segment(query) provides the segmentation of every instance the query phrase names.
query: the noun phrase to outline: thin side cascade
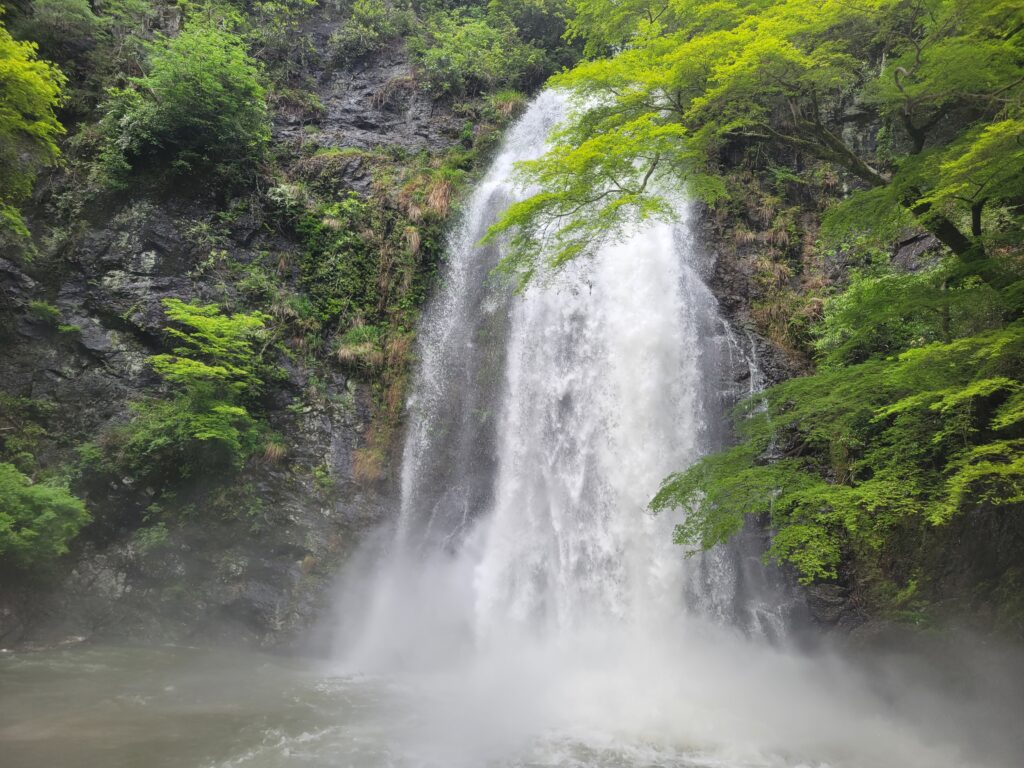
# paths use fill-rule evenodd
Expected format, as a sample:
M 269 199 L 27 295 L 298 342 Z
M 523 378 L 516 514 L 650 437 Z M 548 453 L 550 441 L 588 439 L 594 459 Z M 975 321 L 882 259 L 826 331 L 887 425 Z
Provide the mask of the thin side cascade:
M 488 276 L 501 255 L 500 246 L 480 247 L 479 240 L 508 204 L 529 192 L 516 185 L 513 163 L 538 156 L 566 108 L 564 96 L 546 91 L 510 132 L 504 147 L 469 202 L 462 224 L 452 235 L 441 288 L 424 318 L 418 371 L 409 404 L 410 424 L 403 460 L 399 523 L 361 607 L 361 636 L 348 639 L 343 655 L 362 669 L 388 670 L 393 665 L 430 665 L 516 637 L 563 638 L 624 622 L 642 631 L 652 623 L 693 611 L 758 632 L 780 633 L 783 610 L 759 563 L 751 567 L 735 548 L 687 561 L 672 542 L 673 516 L 652 517 L 645 508 L 662 478 L 724 442 L 725 411 L 757 376 L 700 276 L 701 265 L 691 242 L 686 205 L 676 223 L 650 222 L 602 249 L 592 261 L 568 266 L 555 280 L 517 295 Z

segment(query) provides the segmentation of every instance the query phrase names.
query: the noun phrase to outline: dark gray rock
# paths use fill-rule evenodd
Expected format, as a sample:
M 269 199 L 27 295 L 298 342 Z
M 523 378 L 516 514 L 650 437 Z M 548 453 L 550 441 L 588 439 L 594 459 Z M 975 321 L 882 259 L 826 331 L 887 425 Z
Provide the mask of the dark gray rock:
M 924 233 L 911 236 L 897 244 L 892 260 L 893 265 L 897 268 L 909 272 L 914 272 L 935 263 L 939 256 L 942 248 L 941 243 L 932 235 Z
M 456 142 L 464 123 L 446 107 L 436 103 L 417 86 L 410 56 L 404 44 L 400 42 L 368 59 L 343 68 L 335 67 L 327 54 L 322 55 L 320 68 L 311 73 L 314 91 L 324 106 L 324 114 L 307 122 L 285 115 L 278 118 L 274 127 L 274 135 L 278 140 L 298 145 L 311 141 L 320 146 L 365 149 L 395 147 L 409 152 L 446 150 Z M 369 180 L 356 162 L 347 174 L 358 185 Z M 318 31 L 323 51 L 327 49 L 326 39 L 334 27 L 328 24 Z
M 9 308 L 24 306 L 34 296 L 36 289 L 36 282 L 10 261 L 0 257 L 0 305 Z

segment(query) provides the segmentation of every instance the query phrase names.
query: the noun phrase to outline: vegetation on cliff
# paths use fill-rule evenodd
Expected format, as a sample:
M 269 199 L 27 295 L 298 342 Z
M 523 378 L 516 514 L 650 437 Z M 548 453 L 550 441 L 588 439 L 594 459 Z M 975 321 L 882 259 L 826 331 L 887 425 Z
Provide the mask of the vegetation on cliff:
M 103 115 L 98 126 L 103 135 L 97 170 L 106 184 L 124 187 L 126 174 L 144 169 L 146 163 L 157 164 L 158 172 L 184 174 L 204 172 L 215 183 L 228 188 L 254 180 L 255 167 L 263 158 L 271 132 L 260 68 L 247 52 L 243 38 L 221 26 L 235 26 L 222 19 L 210 21 L 202 16 L 189 19 L 175 37 L 159 37 L 147 47 L 148 68 L 145 76 L 128 78 L 127 86 L 110 88 L 100 108 Z
M 37 501 L 18 503 L 39 520 L 64 521 L 43 546 L 0 547 L 0 563 L 29 573 L 61 554 L 92 515 L 81 536 L 102 546 L 123 537 L 165 533 L 201 512 L 210 519 L 252 519 L 261 506 L 254 480 L 268 466 L 311 481 L 316 493 L 331 494 L 337 482 L 373 484 L 385 477 L 400 417 L 416 319 L 442 251 L 445 223 L 466 183 L 531 90 L 576 53 L 562 38 L 568 7 L 562 2 L 428 3 L 376 0 L 322 4 L 308 0 L 173 2 L 169 0 L 18 0 L 0 20 L 0 241 L 17 277 L 33 292 L 0 304 L 11 338 L 35 334 L 75 366 L 84 349 L 82 329 L 69 320 L 59 295 L 99 230 L 119 229 L 117 249 L 127 245 L 154 211 L 183 208 L 168 254 L 136 249 L 142 260 L 170 259 L 180 265 L 181 277 L 117 307 L 103 305 L 134 276 L 118 274 L 103 296 L 90 309 L 111 334 L 128 333 L 143 354 L 125 375 L 131 395 L 115 414 L 83 431 L 58 428 L 66 405 L 23 384 L 1 382 L 0 461 L 12 469 L 3 493 Z M 415 128 L 428 139 L 369 135 L 350 146 L 322 133 L 324 76 L 353 77 L 380 59 L 407 67 L 373 95 L 373 109 L 389 114 L 418 99 L 435 104 L 445 129 Z M 351 477 L 334 477 L 322 459 L 291 463 L 292 423 L 314 408 L 370 414 L 354 454 Z M 328 382 L 346 381 L 344 392 L 327 395 Z M 241 225 L 254 228 L 243 243 L 235 233 Z M 13 527 L 29 525 L 22 512 Z
M 82 501 L 71 495 L 65 487 L 53 482 L 34 483 L 13 465 L 0 462 L 0 563 L 8 566 L 31 567 L 66 552 L 68 543 L 90 518 Z
M 264 360 L 267 316 L 259 312 L 227 315 L 216 305 L 191 305 L 177 299 L 164 300 L 167 318 L 175 323 L 166 328 L 167 335 L 179 344 L 169 352 L 151 355 L 148 362 L 170 388 L 169 396 L 148 398 L 132 404 L 132 420 L 106 432 L 98 444 L 90 444 L 80 449 L 87 471 L 118 475 L 128 474 L 153 486 L 156 504 L 168 487 L 238 469 L 260 446 L 265 427 L 248 409 L 274 371 Z

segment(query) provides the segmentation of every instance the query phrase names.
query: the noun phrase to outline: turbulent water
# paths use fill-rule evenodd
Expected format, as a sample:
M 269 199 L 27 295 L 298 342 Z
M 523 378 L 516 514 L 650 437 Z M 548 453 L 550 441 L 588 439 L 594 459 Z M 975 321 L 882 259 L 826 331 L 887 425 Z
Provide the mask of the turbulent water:
M 334 658 L 320 664 L 172 649 L 70 651 L 0 657 L 0 765 L 165 767 L 394 766 L 451 768 L 495 766 L 923 768 L 1020 765 L 1016 675 L 992 675 L 975 652 L 951 695 L 898 659 L 879 661 L 871 675 L 825 654 L 809 657 L 790 648 L 791 600 L 776 575 L 761 565 L 756 535 L 709 555 L 686 560 L 670 540 L 675 517 L 650 517 L 645 506 L 663 477 L 723 443 L 726 407 L 757 384 L 757 372 L 721 317 L 701 276 L 707 268 L 691 241 L 685 204 L 676 223 L 649 222 L 600 249 L 595 258 L 517 296 L 489 277 L 501 247 L 479 247 L 481 235 L 511 201 L 529 192 L 514 184 L 513 162 L 537 156 L 566 107 L 558 94 L 545 93 L 516 125 L 453 234 L 442 286 L 424 318 L 404 456 L 399 518 L 355 557 L 339 580 Z

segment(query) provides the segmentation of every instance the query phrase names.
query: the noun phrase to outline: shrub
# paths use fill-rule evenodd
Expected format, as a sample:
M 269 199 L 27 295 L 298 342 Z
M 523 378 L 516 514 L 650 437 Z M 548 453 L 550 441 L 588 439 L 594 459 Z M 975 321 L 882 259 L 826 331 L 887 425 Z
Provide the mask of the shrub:
M 260 60 L 268 64 L 277 75 L 286 75 L 305 64 L 305 56 L 311 43 L 301 34 L 300 24 L 317 5 L 316 0 L 255 0 L 246 4 L 249 16 L 247 37 Z
M 424 38 L 413 40 L 413 51 L 429 91 L 440 96 L 459 97 L 476 96 L 496 88 L 527 85 L 543 76 L 546 58 L 539 48 L 521 41 L 515 27 L 507 19 L 459 10 L 435 13 L 430 19 Z
M 149 398 L 132 405 L 133 417 L 129 423 L 107 435 L 103 443 L 104 455 L 96 468 L 147 479 L 157 485 L 172 483 L 183 478 L 206 476 L 238 468 L 260 446 L 261 426 L 244 407 L 225 400 L 222 393 L 213 385 L 196 383 L 166 399 Z
M 36 458 L 42 441 L 49 437 L 48 433 L 44 425 L 53 408 L 53 404 L 46 401 L 17 396 L 0 390 L 0 461 L 12 464 L 25 473 L 32 474 L 38 468 Z
M 258 66 L 248 55 L 240 36 L 198 19 L 189 22 L 176 38 L 160 37 L 150 48 L 149 72 L 145 77 L 131 78 L 128 87 L 110 89 L 103 110 L 102 126 L 108 136 L 101 153 L 100 180 L 114 186 L 123 185 L 126 174 L 151 162 L 180 174 L 204 171 L 216 174 L 224 184 L 240 183 L 248 179 L 263 156 L 270 137 L 267 108 Z
M 32 484 L 31 480 L 10 464 L 0 462 L 0 562 L 19 568 L 28 568 L 45 562 L 66 552 L 68 543 L 90 519 L 83 502 L 61 486 L 45 483 Z
M 199 305 L 189 304 L 178 299 L 165 299 L 163 303 L 168 318 L 181 327 L 172 326 L 165 329 L 170 336 L 181 343 L 170 352 L 149 357 L 150 364 L 167 382 L 187 388 L 200 383 L 214 384 L 227 395 L 240 397 L 257 393 L 262 384 L 260 370 L 261 360 L 254 347 L 263 331 L 267 317 L 260 312 L 225 315 L 217 305 Z
M 336 59 L 341 63 L 351 62 L 369 54 L 382 49 L 390 42 L 412 31 L 415 26 L 415 17 L 411 8 L 407 5 L 401 7 L 386 0 L 355 0 L 350 17 L 332 35 L 330 41 Z
M 185 477 L 208 476 L 237 468 L 261 446 L 264 426 L 250 414 L 245 404 L 261 390 L 265 372 L 259 345 L 267 317 L 260 313 L 227 315 L 217 305 L 192 305 L 176 299 L 164 300 L 168 318 L 176 323 L 165 331 L 179 343 L 171 352 L 150 356 L 149 363 L 173 389 L 169 398 L 149 398 L 132 405 L 133 417 L 128 423 L 107 433 L 101 440 L 100 449 L 83 452 L 83 463 L 93 470 L 145 478 L 155 486 L 170 485 Z

